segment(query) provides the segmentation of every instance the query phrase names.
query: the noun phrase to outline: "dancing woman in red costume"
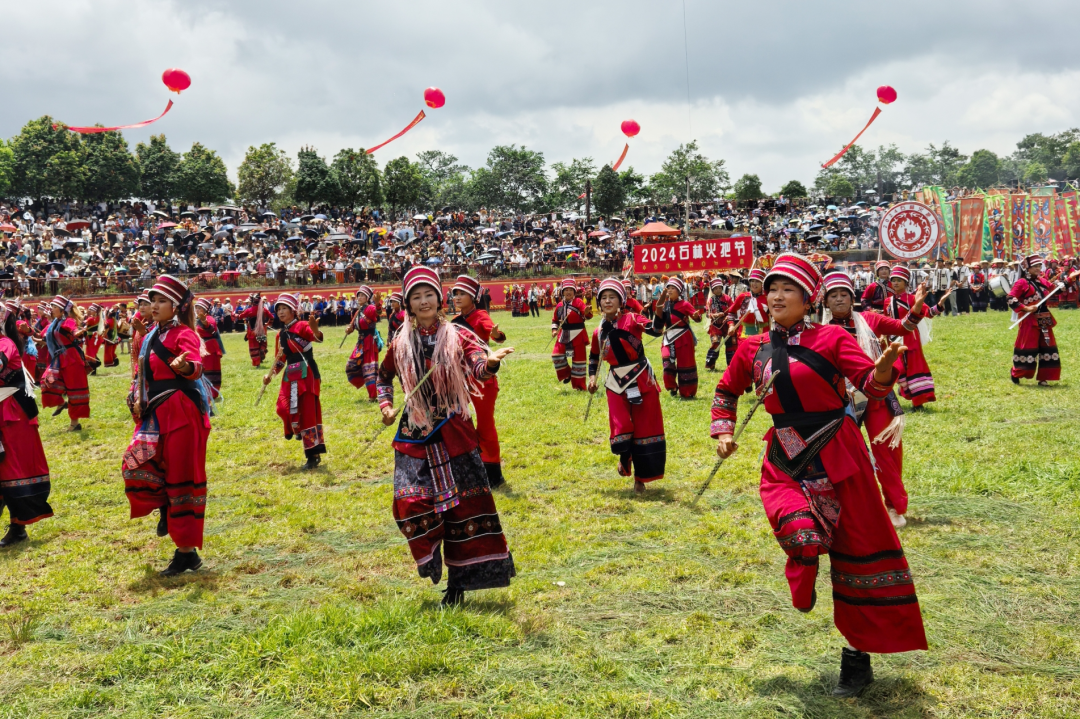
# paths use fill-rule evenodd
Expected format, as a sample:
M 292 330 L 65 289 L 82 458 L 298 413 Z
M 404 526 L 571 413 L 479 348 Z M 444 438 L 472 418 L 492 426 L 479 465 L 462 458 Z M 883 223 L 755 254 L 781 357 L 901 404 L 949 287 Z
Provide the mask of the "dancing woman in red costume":
M 443 604 L 450 605 L 462 602 L 466 591 L 509 586 L 515 571 L 478 447 L 478 437 L 469 416 L 470 395 L 499 370 L 501 359 L 513 351 L 512 347 L 490 352 L 473 335 L 442 316 L 442 288 L 437 274 L 429 268 L 417 265 L 408 271 L 402 285 L 409 321 L 388 349 L 379 371 L 379 399 L 385 425 L 399 424 L 392 443 L 395 457 L 393 514 L 400 530 L 407 540 L 420 577 L 440 583 L 444 561 L 449 573 Z M 407 398 L 398 419 L 393 407 L 393 378 L 398 377 Z
M 263 384 L 267 385 L 278 372 L 284 370 L 275 410 L 283 422 L 285 440 L 297 438 L 302 441 L 306 460 L 305 469 L 315 469 L 321 461 L 321 455 L 326 453 L 326 449 L 322 422 L 320 394 L 321 374 L 313 353 L 313 343 L 322 342 L 323 336 L 316 316 L 309 322 L 298 320 L 300 299 L 298 294 L 281 294 L 273 306 L 281 328 L 275 340 L 275 360 L 271 372 L 264 377 Z
M 590 352 L 588 390 L 594 394 L 598 388 L 598 374 L 601 361 L 609 365 L 604 382 L 609 418 L 611 451 L 619 457 L 617 471 L 620 476 L 634 476 L 634 491 L 643 493 L 647 483 L 663 478 L 666 464 L 666 443 L 662 408 L 659 398 L 659 385 L 644 351 L 641 335 L 653 332 L 650 320 L 635 312 L 624 309 L 625 287 L 614 277 L 601 282 L 597 298 L 602 314 L 602 321 L 593 333 Z
M 585 381 L 587 366 L 587 336 L 584 322 L 593 317 L 593 310 L 586 302 L 576 296 L 576 286 L 573 280 L 565 278 L 559 286 L 563 298 L 554 309 L 551 332 L 555 341 L 551 356 L 559 382 L 570 383 L 574 390 L 584 391 L 586 387 Z
M 221 361 L 225 351 L 218 329 L 216 321 L 208 314 L 213 307 L 209 298 L 201 298 L 195 301 L 196 325 L 196 331 L 203 342 L 205 353 L 202 358 L 203 366 L 203 375 L 210 383 L 213 388 L 215 398 L 220 396 L 222 381 Z
M 139 356 L 138 390 L 132 411 L 138 422 L 131 441 L 123 456 L 122 470 L 132 518 L 144 517 L 157 510 L 160 516 L 156 531 L 159 538 L 169 534 L 176 547 L 173 559 L 161 575 L 172 576 L 201 567 L 202 561 L 197 552 L 202 547 L 206 501 L 206 446 L 211 427 L 209 419 L 211 395 L 208 383 L 203 381 L 199 337 L 194 327 L 193 298 L 186 285 L 171 275 L 162 275 L 148 292 L 154 323 L 142 340 Z
M 249 296 L 249 307 L 237 315 L 237 319 L 244 321 L 246 326 L 245 338 L 248 342 L 250 359 L 253 367 L 259 367 L 267 354 L 267 324 L 272 321 L 271 314 L 260 293 L 256 292 Z
M 919 410 L 924 404 L 936 401 L 934 381 L 923 350 L 924 337 L 929 338 L 928 324 L 921 324 L 918 331 L 910 331 L 902 336 L 902 340 L 907 349 L 901 358 L 898 368 L 901 373 L 897 382 L 901 397 L 910 400 L 915 411 Z M 901 321 L 908 316 L 915 303 L 915 296 L 908 291 L 911 274 L 907 267 L 897 264 L 891 269 L 889 289 L 883 312 L 886 317 Z M 951 293 L 951 289 L 941 297 L 936 305 L 923 307 L 921 317 L 934 317 L 942 313 L 941 304 Z
M 48 500 L 51 489 L 49 469 L 39 434 L 38 409 L 33 393 L 32 373 L 25 366 L 26 337 L 17 329 L 18 300 L 0 306 L 0 392 L 0 403 L 0 511 L 6 506 L 9 513 L 9 529 L 0 542 L 2 548 L 28 540 L 26 526 L 52 516 L 53 512 Z
M 830 554 L 835 625 L 848 642 L 842 653 L 840 677 L 835 696 L 856 696 L 874 679 L 868 652 L 889 653 L 928 648 L 911 573 L 898 538 L 888 518 L 861 433 L 848 410 L 847 382 L 871 399 L 884 400 L 896 378 L 895 362 L 904 348 L 898 341 L 886 346 L 877 361 L 872 361 L 843 327 L 815 325 L 804 320 L 816 301 L 822 276 L 807 257 L 783 253 L 766 276 L 764 283 L 773 324 L 769 334 L 749 338 L 741 344 L 716 389 L 710 432 L 718 441 L 717 453 L 724 458 L 738 449 L 733 439 L 739 397 L 752 385 L 762 388 L 775 372 L 776 377 L 763 403 L 774 422 L 767 434 L 759 492 L 773 532 L 788 557 L 786 571 L 794 607 L 807 613 L 815 607 L 819 555 Z
M 683 399 L 693 399 L 696 395 L 698 380 L 695 350 L 696 340 L 689 321 L 701 322 L 702 310 L 697 310 L 684 299 L 686 288 L 682 280 L 673 276 L 666 284 L 666 301 L 658 306 L 653 319 L 652 332 L 658 335 L 663 332 L 661 353 L 663 365 L 664 386 L 672 396 L 679 396 Z
M 345 331 L 347 335 L 356 330 L 358 334 L 357 342 L 344 369 L 348 380 L 356 389 L 366 385 L 369 400 L 373 402 L 377 401 L 376 383 L 379 358 L 379 348 L 376 337 L 379 314 L 377 306 L 371 302 L 374 293 L 368 286 L 361 286 L 356 293 L 357 311 Z
M 51 364 L 43 375 L 41 382 L 43 407 L 57 407 L 52 416 L 58 416 L 66 407 L 70 420 L 69 432 L 82 430 L 80 419 L 90 417 L 87 360 L 78 341 L 79 332 L 73 303 L 65 297 L 57 295 L 50 303 L 53 320 L 44 332 Z
M 496 488 L 505 482 L 501 468 L 501 450 L 494 416 L 495 406 L 499 391 L 498 378 L 493 375 L 482 383 L 479 395 L 473 393 L 472 400 L 481 455 L 486 469 L 490 488 Z M 479 341 L 488 347 L 492 341 L 500 344 L 506 341 L 506 336 L 492 320 L 488 312 L 477 308 L 476 304 L 482 291 L 480 283 L 466 274 L 458 277 L 453 289 L 453 299 L 458 313 L 452 321 L 456 325 L 474 333 Z
M 726 361 L 729 365 L 737 347 L 737 340 L 732 333 L 730 337 L 728 331 L 738 326 L 729 317 L 732 305 L 732 299 L 724 293 L 726 283 L 719 276 L 710 282 L 710 294 L 706 307 L 706 315 L 709 319 L 708 334 L 711 340 L 711 345 L 706 355 L 705 368 L 710 371 L 715 371 L 715 365 L 719 357 L 720 345 L 724 343 L 725 349 Z
M 1022 260 L 1021 265 L 1027 276 L 1018 278 L 1007 297 L 1008 306 L 1014 312 L 1023 316 L 1018 329 L 1014 347 L 1013 362 L 1010 376 L 1013 383 L 1019 384 L 1021 378 L 1036 379 L 1039 385 L 1045 386 L 1051 381 L 1060 381 L 1061 366 L 1060 357 L 1053 330 L 1056 325 L 1056 321 L 1045 302 L 1038 304 L 1055 289 L 1055 285 L 1043 276 L 1044 260 L 1038 255 L 1033 254 Z

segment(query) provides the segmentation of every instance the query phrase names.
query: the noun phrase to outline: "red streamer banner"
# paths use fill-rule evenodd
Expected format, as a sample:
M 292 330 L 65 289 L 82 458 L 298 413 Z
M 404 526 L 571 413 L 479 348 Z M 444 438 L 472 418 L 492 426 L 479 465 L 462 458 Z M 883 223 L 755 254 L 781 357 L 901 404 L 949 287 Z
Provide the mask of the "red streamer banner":
M 163 117 L 169 112 L 173 105 L 173 101 L 170 100 L 165 109 L 158 117 L 138 123 L 129 125 L 109 127 L 68 127 L 65 129 L 82 134 L 93 134 L 145 127 L 155 122 Z M 59 126 L 53 125 L 54 130 Z
M 382 147 L 399 138 L 405 134 L 425 118 L 425 114 L 422 109 L 417 116 L 401 131 L 382 143 L 366 150 L 366 154 L 371 154 Z
M 969 264 L 981 260 L 984 211 L 985 200 L 980 197 L 975 198 L 961 198 L 959 202 L 959 236 L 957 252 L 957 259 Z
M 612 170 L 617 172 L 619 168 L 626 156 L 628 151 L 628 143 L 624 145 L 624 149 L 618 160 L 612 165 Z
M 1069 214 L 1068 199 L 1059 194 L 1055 199 L 1055 244 L 1058 257 L 1072 256 L 1074 252 L 1073 237 L 1070 224 Z
M 837 162 L 858 140 L 861 136 L 877 118 L 881 113 L 881 108 L 877 107 L 869 120 L 864 127 L 849 144 L 844 147 L 839 153 L 826 163 L 822 165 L 822 168 L 828 168 Z

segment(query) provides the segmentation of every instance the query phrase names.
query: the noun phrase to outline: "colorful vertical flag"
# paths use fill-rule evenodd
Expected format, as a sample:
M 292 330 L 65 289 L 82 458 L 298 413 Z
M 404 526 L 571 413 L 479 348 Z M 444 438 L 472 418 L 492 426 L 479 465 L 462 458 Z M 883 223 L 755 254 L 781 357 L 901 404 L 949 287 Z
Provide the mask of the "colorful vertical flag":
M 1032 192 L 1030 197 L 1028 227 L 1029 225 L 1029 252 L 1036 253 L 1048 258 L 1056 257 L 1056 250 L 1054 237 L 1056 188 L 1052 187 L 1038 189 Z
M 960 214 L 959 240 L 956 258 L 967 264 L 981 260 L 982 250 L 984 210 L 985 202 L 983 197 L 976 196 L 974 197 L 964 197 L 959 200 Z
M 1009 194 L 1009 202 L 1006 217 L 1006 241 L 1011 244 L 1011 252 L 1014 259 L 1022 257 L 1026 253 L 1028 245 L 1028 207 L 1030 203 L 1030 197 L 1025 193 Z

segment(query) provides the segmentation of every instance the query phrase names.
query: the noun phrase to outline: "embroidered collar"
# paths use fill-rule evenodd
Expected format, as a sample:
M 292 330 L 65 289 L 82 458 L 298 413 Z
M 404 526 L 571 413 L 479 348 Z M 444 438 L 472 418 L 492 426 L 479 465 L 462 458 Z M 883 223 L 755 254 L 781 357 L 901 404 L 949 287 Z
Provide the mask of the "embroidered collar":
M 298 321 L 298 319 L 294 317 L 292 321 L 285 325 L 284 330 L 288 330 L 294 326 Z
M 772 331 L 789 342 L 804 331 L 812 328 L 813 324 L 804 320 L 794 324 L 789 328 L 785 328 L 775 322 L 772 323 Z
M 844 318 L 839 318 L 834 315 L 830 321 L 830 324 L 846 327 L 854 327 L 854 311 Z
M 417 329 L 421 336 L 434 336 L 438 331 L 439 325 L 439 321 L 435 321 L 437 322 L 432 323 L 429 327 L 417 326 Z

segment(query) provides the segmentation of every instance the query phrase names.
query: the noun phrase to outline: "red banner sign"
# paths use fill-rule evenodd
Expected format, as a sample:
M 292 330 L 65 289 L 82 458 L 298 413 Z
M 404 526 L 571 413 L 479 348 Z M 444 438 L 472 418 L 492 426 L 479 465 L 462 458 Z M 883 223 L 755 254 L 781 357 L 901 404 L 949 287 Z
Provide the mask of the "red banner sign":
M 751 237 L 731 237 L 733 238 L 689 241 L 640 245 L 634 246 L 634 273 L 667 273 L 710 270 L 749 269 L 754 262 L 752 241 Z

